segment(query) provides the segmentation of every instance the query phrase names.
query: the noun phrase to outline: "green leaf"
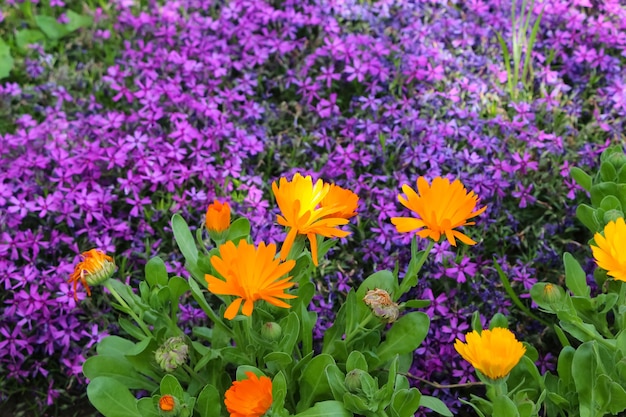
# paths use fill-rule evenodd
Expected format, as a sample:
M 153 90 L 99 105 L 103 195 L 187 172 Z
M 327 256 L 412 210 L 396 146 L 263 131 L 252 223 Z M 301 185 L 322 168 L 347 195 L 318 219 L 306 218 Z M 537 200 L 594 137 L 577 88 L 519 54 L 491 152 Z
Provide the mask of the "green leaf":
M 330 365 L 326 367 L 325 371 L 331 391 L 335 400 L 342 401 L 344 396 L 347 392 L 345 385 L 345 376 L 341 370 L 335 365 Z
M 360 351 L 352 351 L 348 357 L 346 364 L 346 371 L 348 372 L 354 369 L 360 369 L 366 372 L 368 371 L 368 367 L 366 359 Z
M 185 220 L 178 214 L 174 214 L 171 220 L 172 228 L 176 242 L 187 262 L 191 265 L 196 266 L 198 259 L 198 251 L 192 234 Z
M 155 400 L 151 397 L 145 397 L 138 400 L 136 404 L 139 412 L 142 417 L 160 417 L 158 410 L 157 405 L 155 405 Z
M 283 318 L 280 323 L 281 328 L 283 329 L 281 341 L 278 344 L 280 351 L 284 352 L 291 355 L 298 340 L 300 326 L 300 322 L 298 316 L 295 312 L 290 312 L 287 317 Z
M 427 408 L 436 412 L 441 415 L 448 417 L 452 417 L 453 415 L 443 401 L 435 397 L 424 395 L 422 395 L 420 399 L 420 406 Z
M 54 40 L 58 40 L 69 33 L 69 31 L 66 26 L 58 22 L 55 18 L 51 16 L 41 15 L 36 15 L 34 18 L 35 22 L 39 28 L 49 39 Z
M 396 280 L 392 272 L 386 270 L 378 271 L 368 277 L 362 282 L 357 291 L 356 298 L 361 303 L 367 292 L 367 291 L 377 289 L 375 288 L 382 289 L 388 292 L 392 297 L 396 294 L 398 287 Z
M 102 355 L 117 356 L 122 357 L 131 349 L 136 345 L 133 342 L 118 336 L 107 336 L 100 341 L 96 346 L 96 351 L 98 355 Z
M 391 401 L 391 407 L 399 417 L 412 417 L 420 406 L 421 402 L 421 394 L 418 389 L 414 388 L 408 389 L 401 389 L 394 392 Z
M 178 276 L 174 276 L 169 280 L 168 285 L 170 289 L 171 300 L 172 304 L 178 304 L 178 299 L 190 289 L 188 282 L 183 278 Z
M 596 406 L 596 402 L 594 389 L 595 387 L 597 362 L 596 357 L 593 351 L 593 344 L 596 342 L 585 342 L 579 346 L 573 356 L 572 369 L 572 376 L 575 384 L 580 406 L 580 417 L 593 417 L 596 415 L 594 411 Z
M 167 285 L 168 281 L 168 275 L 167 270 L 165 264 L 161 258 L 157 257 L 153 257 L 146 263 L 145 268 L 145 276 L 146 280 L 151 287 L 155 287 L 157 284 L 161 286 Z
M 480 317 L 480 315 L 479 311 L 475 311 L 472 315 L 471 323 L 472 329 L 476 331 L 480 334 L 481 333 L 483 329 Z
M 296 410 L 299 412 L 309 407 L 316 401 L 331 397 L 332 393 L 329 386 L 325 371 L 326 367 L 330 365 L 336 365 L 333 357 L 327 354 L 321 354 L 312 358 L 302 372 L 299 385 L 300 395 L 300 400 L 297 405 Z
M 411 312 L 403 316 L 397 321 L 392 326 L 387 333 L 385 341 L 381 343 L 376 353 L 379 357 L 380 363 L 384 363 L 390 360 L 397 354 L 402 354 L 411 352 L 418 348 L 428 333 L 430 321 L 427 314 L 420 312 Z
M 616 181 L 617 179 L 617 172 L 615 168 L 612 163 L 606 161 L 601 163 L 600 170 L 600 174 L 603 181 L 607 182 L 612 181 Z
M 592 206 L 598 208 L 603 198 L 608 195 L 613 195 L 618 196 L 618 191 L 617 184 L 613 182 L 604 182 L 592 186 L 590 192 Z
M 489 324 L 489 329 L 491 330 L 494 328 L 507 328 L 508 330 L 508 319 L 504 315 L 500 313 L 496 313 L 492 318 Z
M 184 391 L 181 385 L 175 376 L 170 374 L 166 374 L 162 379 L 160 385 L 160 392 L 162 396 L 168 394 L 173 396 L 182 401 L 184 395 Z
M 430 300 L 409 300 L 405 302 L 404 301 L 403 306 L 407 308 L 425 308 L 429 307 L 431 303 Z
M 590 206 L 585 204 L 580 204 L 576 210 L 576 216 L 580 222 L 587 227 L 590 231 L 594 233 L 601 229 L 601 224 L 597 221 L 597 217 L 595 214 L 596 210 Z
M 272 410 L 275 416 L 284 409 L 284 405 L 287 392 L 287 385 L 285 376 L 282 371 L 279 371 L 274 377 L 272 381 Z
M 87 388 L 87 395 L 92 405 L 101 413 L 106 417 L 141 417 L 137 407 L 137 401 L 128 389 L 112 378 L 104 376 L 100 376 L 91 380 Z
M 117 383 L 131 389 L 144 389 L 150 391 L 156 387 L 155 383 L 151 381 L 139 373 L 133 368 L 132 363 L 123 357 L 115 356 L 94 356 L 87 359 L 83 365 L 83 372 L 86 377 L 91 380 L 100 377 L 108 377 L 116 380 Z
M 93 22 L 93 18 L 88 15 L 81 15 L 71 10 L 67 10 L 66 15 L 68 22 L 66 26 L 69 31 L 72 32 L 78 29 L 92 26 Z
M 243 217 L 237 219 L 230 225 L 226 239 L 228 241 L 232 241 L 236 245 L 241 238 L 247 238 L 250 234 L 251 229 L 249 220 Z
M 0 79 L 8 77 L 14 65 L 14 60 L 11 54 L 11 50 L 8 44 L 5 43 L 3 39 L 0 39 Z
M 353 417 L 352 413 L 345 409 L 342 403 L 338 401 L 323 401 L 317 403 L 311 408 L 305 411 L 298 413 L 293 417 Z
M 28 46 L 32 44 L 40 44 L 45 41 L 46 37 L 41 31 L 37 30 L 27 29 L 16 31 L 15 36 L 15 42 L 18 49 L 23 53 L 28 52 Z
M 580 265 L 572 255 L 566 252 L 563 257 L 565 267 L 566 281 L 567 288 L 576 296 L 588 297 L 590 294 L 590 288 L 587 284 L 586 279 L 586 274 Z
M 198 396 L 195 407 L 201 417 L 216 417 L 220 416 L 222 399 L 218 391 L 214 386 L 210 385 L 206 385 L 202 390 Z
M 499 395 L 493 403 L 493 416 L 514 417 L 518 417 L 520 416 L 517 408 L 515 404 L 511 399 L 504 395 Z

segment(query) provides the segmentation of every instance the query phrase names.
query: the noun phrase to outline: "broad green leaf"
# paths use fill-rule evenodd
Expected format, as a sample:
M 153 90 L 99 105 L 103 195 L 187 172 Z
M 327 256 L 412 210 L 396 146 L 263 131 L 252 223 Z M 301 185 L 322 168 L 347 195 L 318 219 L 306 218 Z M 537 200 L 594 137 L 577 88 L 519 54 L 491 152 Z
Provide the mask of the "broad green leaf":
M 164 261 L 159 257 L 153 257 L 146 263 L 145 268 L 145 274 L 146 280 L 151 288 L 157 285 L 165 286 L 168 282 L 168 275 L 166 267 Z
M 234 244 L 237 244 L 239 240 L 243 238 L 247 238 L 250 234 L 251 227 L 250 226 L 250 222 L 245 217 L 241 217 L 232 222 L 228 230 L 228 233 L 226 239 L 228 241 L 233 241 Z
M 519 417 L 520 415 L 516 406 L 510 398 L 505 395 L 499 395 L 493 403 L 493 416 Z
M 576 167 L 572 167 L 569 171 L 570 176 L 587 192 L 591 191 L 591 185 L 592 183 L 591 176 L 581 169 Z
M 600 174 L 603 181 L 607 182 L 612 181 L 616 181 L 617 179 L 617 172 L 615 168 L 612 163 L 606 161 L 601 163 L 600 170 Z
M 585 204 L 580 204 L 576 210 L 576 216 L 581 223 L 594 233 L 600 230 L 601 226 L 594 215 L 596 210 L 590 206 Z
M 492 318 L 489 324 L 489 329 L 498 328 L 507 328 L 508 330 L 508 319 L 504 315 L 500 313 L 496 313 Z
M 166 374 L 162 379 L 160 385 L 160 391 L 161 395 L 169 394 L 179 399 L 183 400 L 184 391 L 180 383 L 175 376 L 170 374 Z
M 427 408 L 436 412 L 441 415 L 448 417 L 452 417 L 453 415 L 443 401 L 435 397 L 424 395 L 422 395 L 420 399 L 420 406 Z
M 350 371 L 354 369 L 360 369 L 367 372 L 368 371 L 368 367 L 366 359 L 360 351 L 352 351 L 348 357 L 346 364 L 346 371 Z
M 100 341 L 96 346 L 96 352 L 100 355 L 104 355 L 124 357 L 129 350 L 133 348 L 136 345 L 131 341 L 118 336 L 107 336 Z
M 38 30 L 26 29 L 16 31 L 15 36 L 15 42 L 18 49 L 23 53 L 27 51 L 29 45 L 36 44 L 41 44 L 45 41 L 46 37 L 41 31 Z
M 34 18 L 35 22 L 39 28 L 49 39 L 54 40 L 58 40 L 69 33 L 69 31 L 66 26 L 58 22 L 55 17 L 44 15 L 36 15 Z
M 303 370 L 300 380 L 299 391 L 300 389 L 300 400 L 295 409 L 300 412 L 311 406 L 314 402 L 332 397 L 332 395 L 325 372 L 326 367 L 330 365 L 336 365 L 333 357 L 327 354 L 321 354 L 312 358 L 311 360 Z
M 412 417 L 420 406 L 421 402 L 421 394 L 418 389 L 414 388 L 408 389 L 400 389 L 394 392 L 391 401 L 391 407 L 399 417 Z
M 323 401 L 317 403 L 311 408 L 295 415 L 294 417 L 353 417 L 352 413 L 345 409 L 342 403 L 338 401 Z
M 11 54 L 11 50 L 8 44 L 6 44 L 4 40 L 0 38 L 0 79 L 8 77 L 14 65 L 14 60 Z
M 392 326 L 387 333 L 385 341 L 381 343 L 376 353 L 379 357 L 380 362 L 384 363 L 390 360 L 397 354 L 402 354 L 411 352 L 418 348 L 428 333 L 430 321 L 428 316 L 424 313 L 420 312 L 411 312 L 403 316 L 397 321 Z
M 572 367 L 572 375 L 576 388 L 576 392 L 578 396 L 580 405 L 580 417 L 593 417 L 596 415 L 594 411 L 596 409 L 595 388 L 597 361 L 594 353 L 593 346 L 595 342 L 585 342 L 579 346 L 573 356 Z
M 132 389 L 144 389 L 150 391 L 156 387 L 155 383 L 139 373 L 133 368 L 132 363 L 123 357 L 115 356 L 95 356 L 87 359 L 83 365 L 83 373 L 88 379 L 92 380 L 98 377 L 109 377 L 114 379 L 126 387 Z
M 214 386 L 210 385 L 206 385 L 202 390 L 198 396 L 195 407 L 201 417 L 216 417 L 220 416 L 222 399 L 218 391 Z
M 279 371 L 274 377 L 272 381 L 272 410 L 275 415 L 283 410 L 286 396 L 287 392 L 287 385 L 285 376 L 282 371 Z
M 176 242 L 183 255 L 188 263 L 195 266 L 197 264 L 198 256 L 198 251 L 192 234 L 185 220 L 178 214 L 174 214 L 171 221 L 173 231 Z
M 106 417 L 142 417 L 137 408 L 137 401 L 128 389 L 116 380 L 112 378 L 104 376 L 100 376 L 92 379 L 87 388 L 87 395 L 92 405 L 101 413 Z
M 376 289 L 376 288 L 385 290 L 393 297 L 398 290 L 398 286 L 395 278 L 392 272 L 385 270 L 381 271 L 378 271 L 368 277 L 362 282 L 357 291 L 356 298 L 361 303 L 367 292 L 367 291 Z
M 93 22 L 93 18 L 88 15 L 81 15 L 71 10 L 66 11 L 66 15 L 68 22 L 66 26 L 69 31 L 74 31 L 80 28 L 84 28 L 92 26 Z
M 612 182 L 602 182 L 591 187 L 590 194 L 592 206 L 596 208 L 600 207 L 600 204 L 603 198 L 608 195 L 613 195 L 618 196 L 618 188 L 616 183 Z
M 326 367 L 325 371 L 331 391 L 335 400 L 342 401 L 344 395 L 347 391 L 345 384 L 345 376 L 343 372 L 335 365 L 330 365 Z
M 142 417 L 161 417 L 158 411 L 158 407 L 155 403 L 155 400 L 151 397 L 145 397 L 138 400 L 136 404 L 139 412 Z
M 576 296 L 587 297 L 590 295 L 590 288 L 587 284 L 586 279 L 586 274 L 576 259 L 571 254 L 566 252 L 563 257 L 565 267 L 566 281 L 567 288 Z

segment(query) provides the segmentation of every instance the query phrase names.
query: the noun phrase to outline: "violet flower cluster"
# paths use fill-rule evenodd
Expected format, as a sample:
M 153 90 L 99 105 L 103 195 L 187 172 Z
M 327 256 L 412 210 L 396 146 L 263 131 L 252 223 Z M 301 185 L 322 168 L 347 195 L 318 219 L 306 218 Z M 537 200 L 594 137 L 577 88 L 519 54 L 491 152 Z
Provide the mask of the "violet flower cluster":
M 322 318 L 316 331 L 322 335 L 344 293 L 375 268 L 392 268 L 409 260 L 409 237 L 396 234 L 389 219 L 402 213 L 396 197 L 398 187 L 420 175 L 457 177 L 490 208 L 472 235 L 483 242 L 468 252 L 452 251 L 447 242 L 435 245 L 436 260 L 425 268 L 416 297 L 430 299 L 431 334 L 416 355 L 415 382 L 430 380 L 444 385 L 474 381 L 471 370 L 455 353 L 451 341 L 468 330 L 471 314 L 478 309 L 482 316 L 513 312 L 493 266 L 494 253 L 523 300 L 532 284 L 557 270 L 561 245 L 553 236 L 576 231 L 578 226 L 561 219 L 575 207 L 576 187 L 568 175 L 569 165 L 593 165 L 608 142 L 622 138 L 626 111 L 626 12 L 617 0 L 606 0 L 595 6 L 585 1 L 535 1 L 535 17 L 543 10 L 541 28 L 532 54 L 535 82 L 533 95 L 514 103 L 506 96 L 506 74 L 496 32 L 507 38 L 511 31 L 510 2 L 473 0 L 466 2 L 383 0 L 372 2 L 324 0 L 270 2 L 259 0 L 202 0 L 152 1 L 143 9 L 132 1 L 114 1 L 115 27 L 123 43 L 114 61 L 86 95 L 82 88 L 93 63 L 80 64 L 69 81 L 51 63 L 54 59 L 41 48 L 24 62 L 28 81 L 0 83 L 0 96 L 13 118 L 0 132 L 0 285 L 4 290 L 0 312 L 0 365 L 10 382 L 47 386 L 48 405 L 66 388 L 68 377 L 82 383 L 81 364 L 92 345 L 114 329 L 100 312 L 105 294 L 75 303 L 67 279 L 80 252 L 94 247 L 116 256 L 121 279 L 134 279 L 142 261 L 157 253 L 165 257 L 171 272 L 182 273 L 181 257 L 172 243 L 168 220 L 173 212 L 181 212 L 189 221 L 201 219 L 208 203 L 218 196 L 251 220 L 256 240 L 282 242 L 285 232 L 274 224 L 277 209 L 270 200 L 268 183 L 299 170 L 353 189 L 364 202 L 354 236 L 336 247 L 339 269 L 320 266 L 319 287 L 325 289 L 312 306 Z M 204 320 L 200 311 L 191 307 L 181 311 L 182 318 L 192 323 Z M 97 26 L 90 41 L 103 43 L 112 34 Z M 454 393 L 436 388 L 430 393 L 447 396 L 450 408 L 458 407 Z

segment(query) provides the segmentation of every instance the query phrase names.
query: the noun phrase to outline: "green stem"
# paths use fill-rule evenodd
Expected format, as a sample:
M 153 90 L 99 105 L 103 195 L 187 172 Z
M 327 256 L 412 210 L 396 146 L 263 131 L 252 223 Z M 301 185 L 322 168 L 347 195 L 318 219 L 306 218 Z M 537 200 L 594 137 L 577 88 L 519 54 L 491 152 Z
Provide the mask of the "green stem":
M 424 264 L 434 246 L 435 242 L 431 240 L 429 240 L 428 246 L 423 252 L 419 260 L 416 265 L 414 270 L 409 266 L 409 271 L 407 271 L 407 275 L 405 275 L 400 285 L 400 289 L 398 297 L 403 294 L 404 294 L 412 288 L 413 276 L 417 276 Z M 416 240 L 412 243 L 416 246 L 417 244 Z M 411 262 L 413 261 L 413 257 L 417 254 L 413 254 Z M 414 239 L 417 239 L 416 236 Z
M 207 385 L 207 381 L 199 376 L 187 363 L 183 364 L 183 369 L 185 369 L 190 376 L 200 382 L 203 386 L 206 385 Z
M 349 341 L 368 324 L 374 316 L 372 315 L 374 314 L 369 313 L 366 317 L 366 318 L 361 321 L 356 328 L 346 335 L 345 342 L 347 346 L 349 342 Z
M 106 280 L 103 285 L 104 285 L 105 289 L 106 287 L 118 302 L 125 310 L 125 312 L 131 316 L 143 331 L 148 337 L 153 337 L 153 334 L 147 326 L 140 317 L 138 317 L 132 309 L 113 287 L 110 283 L 110 280 Z

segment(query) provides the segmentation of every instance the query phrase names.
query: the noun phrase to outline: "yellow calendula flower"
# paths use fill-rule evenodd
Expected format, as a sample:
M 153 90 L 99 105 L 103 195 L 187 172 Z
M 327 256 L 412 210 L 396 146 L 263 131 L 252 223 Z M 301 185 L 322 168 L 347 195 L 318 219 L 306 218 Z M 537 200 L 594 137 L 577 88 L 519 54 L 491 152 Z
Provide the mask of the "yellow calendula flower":
M 251 315 L 255 301 L 262 300 L 279 307 L 288 308 L 291 306 L 280 299 L 294 299 L 296 296 L 285 293 L 286 289 L 290 288 L 296 284 L 290 281 L 292 277 L 281 278 L 292 270 L 295 265 L 295 261 L 291 260 L 285 262 L 275 259 L 276 251 L 276 246 L 272 244 L 266 245 L 262 241 L 257 248 L 241 239 L 236 247 L 232 241 L 227 242 L 219 247 L 219 256 L 211 256 L 211 264 L 223 279 L 218 278 L 209 274 L 205 275 L 209 291 L 218 295 L 230 295 L 238 297 L 226 309 L 224 317 L 230 320 L 234 318 L 243 302 L 242 313 L 247 316 Z
M 607 271 L 607 275 L 613 277 L 615 280 L 626 281 L 626 223 L 624 218 L 619 218 L 615 221 L 611 221 L 604 227 L 603 234 L 597 233 L 594 236 L 595 246 L 591 245 L 593 256 L 598 266 Z
M 231 210 L 229 204 L 226 202 L 222 203 L 215 199 L 214 202 L 208 206 L 205 218 L 205 223 L 208 231 L 220 233 L 228 229 L 231 221 Z
M 281 250 L 281 259 L 286 259 L 295 239 L 298 234 L 306 235 L 311 245 L 311 253 L 314 264 L 318 266 L 317 243 L 317 235 L 342 238 L 348 236 L 350 232 L 341 230 L 337 227 L 348 223 L 348 219 L 356 215 L 356 209 L 358 205 L 358 196 L 351 191 L 332 184 L 326 184 L 320 179 L 313 184 L 311 176 L 304 177 L 297 172 L 289 182 L 286 178 L 281 178 L 278 183 L 274 182 L 272 188 L 282 215 L 277 215 L 277 223 L 289 228 L 285 241 Z
M 495 380 L 507 376 L 511 371 L 519 362 L 526 351 L 524 345 L 516 339 L 515 335 L 509 330 L 505 328 L 484 329 L 480 334 L 475 330 L 465 335 L 466 343 L 456 339 L 454 347 L 457 352 L 477 370 L 490 379 Z
M 77 285 L 79 281 L 86 288 L 87 296 L 91 296 L 91 291 L 89 285 L 97 285 L 101 284 L 112 276 L 116 267 L 112 257 L 97 249 L 92 249 L 81 254 L 82 260 L 76 266 L 68 281 L 73 284 L 74 299 L 78 301 L 77 290 Z
M 476 210 L 478 198 L 473 192 L 468 192 L 458 179 L 451 183 L 448 179 L 436 176 L 430 185 L 424 177 L 419 177 L 417 181 L 417 193 L 408 185 L 403 185 L 402 189 L 406 196 L 401 195 L 397 196 L 401 204 L 415 213 L 418 217 L 391 217 L 391 222 L 395 225 L 398 232 L 414 232 L 422 238 L 429 238 L 438 243 L 443 234 L 452 246 L 456 246 L 456 238 L 467 245 L 473 245 L 477 242 L 457 230 L 458 227 L 475 224 L 467 220 L 485 212 L 486 206 Z

